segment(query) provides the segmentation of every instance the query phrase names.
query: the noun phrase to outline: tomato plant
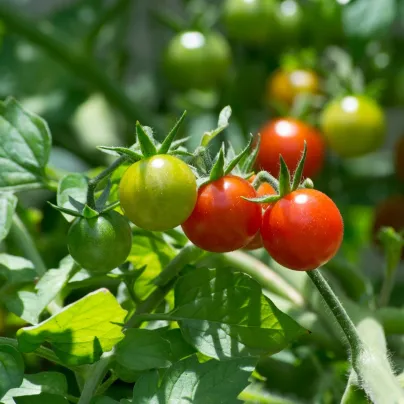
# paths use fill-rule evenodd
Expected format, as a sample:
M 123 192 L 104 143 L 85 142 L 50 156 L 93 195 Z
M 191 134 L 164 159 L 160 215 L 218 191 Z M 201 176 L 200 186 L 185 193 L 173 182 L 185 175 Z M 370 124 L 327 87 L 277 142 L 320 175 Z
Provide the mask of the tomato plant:
M 289 167 L 296 167 L 301 155 L 304 143 L 306 141 L 308 150 L 304 172 L 304 177 L 314 177 L 319 173 L 323 165 L 325 149 L 324 142 L 321 136 L 317 130 L 301 121 L 291 118 L 281 118 L 270 121 L 260 129 L 261 141 L 259 152 L 257 158 L 257 166 L 267 171 L 276 176 L 279 174 L 279 157 L 281 154 Z
M 397 177 L 401 180 L 404 180 L 404 137 L 401 137 L 397 142 L 395 146 L 395 152 L 394 157 L 395 169 Z
M 189 239 L 196 245 L 205 250 L 213 252 L 228 252 L 236 250 L 245 246 L 250 242 L 259 230 L 261 221 L 261 207 L 243 199 L 243 197 L 252 198 L 256 196 L 254 188 L 244 179 L 234 176 L 225 176 L 200 188 L 196 205 L 190 217 L 183 223 L 182 228 Z
M 382 227 L 391 227 L 398 231 L 402 231 L 404 228 L 404 196 L 400 195 L 395 195 L 384 200 L 376 206 L 374 215 L 373 230 L 373 238 L 376 239 L 379 231 Z
M 197 197 L 197 189 L 195 176 L 187 165 L 174 156 L 158 155 L 132 164 L 124 174 L 120 183 L 120 201 L 122 209 L 131 221 L 138 226 L 144 229 L 157 231 L 166 230 L 173 228 L 183 223 L 190 215 L 195 205 Z
M 343 222 L 340 212 L 332 200 L 324 194 L 316 190 L 297 190 L 285 196 L 265 211 L 261 228 L 261 234 L 265 248 L 276 261 L 287 268 L 302 271 L 312 270 L 328 262 L 337 252 L 341 244 L 343 236 Z
M 386 129 L 385 124 L 385 120 L 383 112 L 376 102 L 369 98 L 363 95 L 357 96 L 352 95 L 336 99 L 330 102 L 325 108 L 322 114 L 321 121 L 322 130 L 330 148 L 336 153 L 342 157 L 354 157 L 363 155 L 377 150 L 384 142 Z

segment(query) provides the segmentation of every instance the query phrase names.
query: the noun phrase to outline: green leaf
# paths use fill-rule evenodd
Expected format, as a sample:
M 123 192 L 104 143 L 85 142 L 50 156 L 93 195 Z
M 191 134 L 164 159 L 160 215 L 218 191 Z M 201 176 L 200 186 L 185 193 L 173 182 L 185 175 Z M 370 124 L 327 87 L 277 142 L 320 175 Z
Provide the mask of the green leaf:
M 164 140 L 160 147 L 158 151 L 159 154 L 164 154 L 168 152 L 177 134 L 179 128 L 185 118 L 185 117 L 187 113 L 185 110 L 182 115 Z
M 307 153 L 307 145 L 305 140 L 304 142 L 304 146 L 303 153 L 299 161 L 294 174 L 292 187 L 292 191 L 296 190 L 299 186 L 302 178 L 305 161 Z
M 270 300 L 263 295 L 260 285 L 255 281 L 243 273 L 234 272 L 225 268 L 218 270 L 202 268 L 180 277 L 175 287 L 175 308 L 171 314 L 176 318 L 180 318 L 179 324 L 184 338 L 200 352 L 212 358 L 223 359 L 238 357 L 258 356 L 266 354 L 273 354 L 285 348 L 289 343 L 305 333 L 304 329 L 288 316 L 280 311 Z
M 72 366 L 92 363 L 98 360 L 103 352 L 109 351 L 124 337 L 121 325 L 125 319 L 127 312 L 121 308 L 113 295 L 106 289 L 100 289 L 89 294 L 78 301 L 66 307 L 60 312 L 38 325 L 21 329 L 17 333 L 19 348 L 22 352 L 32 352 L 45 342 L 51 344 L 56 355 L 65 363 Z
M 171 351 L 171 361 L 176 362 L 197 352 L 195 349 L 185 341 L 179 328 L 175 328 L 166 331 L 162 335 L 163 338 L 169 342 Z
M 397 5 L 395 0 L 356 0 L 343 7 L 342 14 L 343 27 L 347 35 L 352 36 L 356 36 L 365 38 L 379 36 L 387 33 L 395 19 L 397 12 Z
M 210 181 L 214 181 L 217 180 L 225 175 L 224 166 L 225 162 L 224 153 L 224 146 L 222 146 L 210 173 L 210 178 L 209 176 Z
M 280 166 L 279 187 L 279 193 L 281 197 L 282 197 L 290 193 L 291 191 L 290 176 L 290 172 L 282 156 L 280 156 Z
M 44 372 L 30 375 L 25 375 L 24 380 L 22 377 L 18 388 L 14 388 L 7 393 L 5 397 L 0 401 L 4 404 L 18 404 L 22 401 L 15 401 L 15 397 L 29 397 L 31 401 L 28 402 L 33 402 L 33 396 L 38 396 L 44 393 L 55 396 L 53 397 L 67 395 L 67 383 L 66 378 L 63 374 L 54 372 Z M 51 401 L 41 401 L 45 404 L 51 404 Z M 55 404 L 59 404 L 58 400 Z
M 4 254 L 0 254 L 0 276 L 6 280 L 6 285 L 3 285 L 3 292 L 0 296 L 0 299 L 2 299 L 11 291 L 16 287 L 21 287 L 21 285 L 29 283 L 33 284 L 34 280 L 36 279 L 37 275 L 36 271 L 32 263 L 24 258 L 10 255 L 2 253 Z
M 109 154 L 121 156 L 123 155 L 127 157 L 133 162 L 134 162 L 138 161 L 142 159 L 142 155 L 138 153 L 130 148 L 123 147 L 107 146 L 98 146 L 97 148 L 102 151 L 114 152 L 112 153 L 107 153 Z
M 5 101 L 0 103 L 0 154 L 2 174 L 0 178 L 0 187 L 4 190 L 16 191 L 25 189 L 40 188 L 46 180 L 45 171 L 45 167 L 48 161 L 51 145 L 51 135 L 48 127 L 46 123 L 42 118 L 23 109 L 21 105 L 11 98 L 9 98 Z
M 97 397 L 90 403 L 93 404 L 119 404 L 119 402 L 109 397 L 104 396 L 102 397 Z
M 59 268 L 48 270 L 34 287 L 20 290 L 5 299 L 7 307 L 10 311 L 31 324 L 38 324 L 40 315 L 44 311 L 48 304 L 52 302 L 67 283 L 77 267 L 71 256 L 68 256 L 61 261 Z
M 14 347 L 10 345 L 2 344 L 0 347 L 0 398 L 2 398 L 9 390 L 14 388 L 20 386 L 23 380 L 24 372 L 24 362 L 22 357 L 20 353 Z
M 11 193 L 5 192 L 0 193 L 0 242 L 5 239 L 9 232 L 12 224 L 13 217 L 18 200 L 16 196 Z
M 141 150 L 145 158 L 150 157 L 156 154 L 157 150 L 155 145 L 151 137 L 147 132 L 144 127 L 138 122 L 136 124 L 136 132 L 138 141 L 140 145 Z
M 133 403 L 137 404 L 182 403 L 204 404 L 211 403 L 232 404 L 237 402 L 237 398 L 241 391 L 249 384 L 248 380 L 255 366 L 256 358 L 242 358 L 232 359 L 221 362 L 214 360 L 210 360 L 203 363 L 199 363 L 197 357 L 194 355 L 177 363 L 167 370 L 156 393 L 152 395 L 157 386 L 158 376 L 156 372 L 147 374 L 140 378 L 136 384 L 134 390 Z
M 76 207 L 72 205 L 71 198 L 83 204 L 86 204 L 88 182 L 88 178 L 82 174 L 78 173 L 73 173 L 67 175 L 61 179 L 58 185 L 57 196 L 57 205 L 63 208 L 72 210 L 77 211 Z M 62 213 L 66 220 L 71 221 L 76 217 L 70 215 L 66 213 Z
M 229 124 L 229 120 L 232 113 L 231 106 L 227 106 L 220 112 L 218 122 L 218 127 L 211 131 L 207 132 L 206 131 L 202 137 L 200 146 L 207 147 L 210 142 L 211 141 L 219 134 L 225 129 L 227 128 Z

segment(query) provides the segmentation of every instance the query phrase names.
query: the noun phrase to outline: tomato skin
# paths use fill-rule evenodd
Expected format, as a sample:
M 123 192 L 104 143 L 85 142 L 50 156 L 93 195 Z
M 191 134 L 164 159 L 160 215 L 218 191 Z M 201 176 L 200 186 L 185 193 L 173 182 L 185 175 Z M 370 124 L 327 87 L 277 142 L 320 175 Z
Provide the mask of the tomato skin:
M 243 247 L 251 241 L 260 228 L 261 220 L 261 207 L 257 204 L 245 200 L 241 197 L 255 198 L 257 194 L 252 185 L 242 178 L 230 174 L 215 181 L 202 186 L 199 190 L 196 206 L 190 217 L 183 223 L 182 227 L 187 237 L 197 246 L 207 251 L 214 252 L 230 252 Z
M 304 140 L 307 144 L 307 155 L 303 172 L 303 177 L 314 177 L 319 173 L 323 166 L 324 161 L 325 147 L 323 139 L 319 132 L 314 128 L 302 122 L 292 118 L 281 118 L 269 122 L 260 129 L 261 139 L 259 151 L 256 164 L 259 169 L 267 171 L 276 177 L 279 175 L 279 155 L 282 155 L 288 167 L 293 171 L 296 167 L 301 157 L 304 146 Z
M 312 189 L 299 189 L 287 195 L 274 204 L 265 211 L 261 227 L 261 233 L 265 248 L 275 261 L 287 268 L 300 271 L 312 270 L 328 262 L 337 253 L 343 238 L 343 220 L 337 207 L 329 197 L 319 191 Z
M 226 40 L 221 34 L 214 32 L 203 34 L 197 31 L 187 31 L 180 33 L 173 37 L 169 43 L 165 54 L 164 65 L 167 76 L 173 85 L 181 89 L 205 89 L 213 87 L 220 83 L 225 77 L 231 62 L 231 50 Z
M 336 153 L 342 157 L 357 157 L 377 150 L 384 143 L 386 129 L 385 118 L 382 110 L 376 102 L 366 96 L 360 95 L 355 96 L 348 96 L 332 100 L 325 108 L 321 117 L 321 125 L 322 131 L 331 149 Z
M 314 71 L 301 69 L 290 71 L 291 72 L 279 69 L 267 80 L 266 91 L 268 101 L 274 100 L 288 106 L 292 105 L 297 95 L 306 93 L 315 94 L 319 93 L 320 89 L 319 77 Z
M 111 211 L 89 219 L 80 217 L 75 219 L 68 232 L 68 249 L 70 254 L 77 263 L 84 268 L 90 271 L 103 273 L 112 270 L 125 262 L 130 252 L 132 244 L 132 232 L 128 220 L 117 212 Z
M 402 136 L 398 141 L 396 144 L 395 151 L 395 168 L 397 177 L 401 180 L 404 181 L 404 136 Z
M 168 155 L 158 155 L 136 162 L 129 167 L 121 179 L 119 192 L 120 196 L 120 205 L 128 219 L 139 227 L 151 231 L 162 231 L 171 229 L 180 225 L 189 217 L 195 205 L 197 196 L 197 186 L 195 177 L 188 165 L 176 157 Z
M 274 195 L 277 193 L 269 183 L 263 182 L 258 188 L 256 192 L 257 193 L 257 197 L 260 197 L 270 195 Z M 258 232 L 257 233 L 251 242 L 248 243 L 244 248 L 248 250 L 254 250 L 263 247 L 263 243 L 262 239 L 261 234 L 262 233 Z M 263 203 L 262 202 L 261 207 L 264 214 L 265 210 L 271 205 L 268 203 Z M 254 175 L 247 180 L 252 184 L 256 176 Z

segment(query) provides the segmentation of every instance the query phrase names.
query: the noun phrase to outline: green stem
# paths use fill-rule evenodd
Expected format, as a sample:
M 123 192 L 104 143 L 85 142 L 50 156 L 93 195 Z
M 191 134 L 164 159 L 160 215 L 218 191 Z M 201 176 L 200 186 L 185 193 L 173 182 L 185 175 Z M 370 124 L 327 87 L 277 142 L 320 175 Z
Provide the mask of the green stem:
M 29 232 L 17 214 L 14 214 L 13 219 L 12 226 L 10 230 L 10 234 L 17 244 L 21 249 L 26 258 L 30 260 L 33 264 L 38 275 L 40 277 L 47 271 L 46 267 Z
M 306 272 L 320 293 L 329 308 L 332 312 L 337 321 L 341 327 L 348 341 L 351 351 L 353 367 L 358 374 L 362 374 L 357 369 L 357 361 L 362 351 L 362 342 L 355 326 L 336 295 L 318 269 Z
M 256 176 L 252 184 L 255 189 L 259 188 L 261 184 L 265 183 L 269 183 L 276 192 L 279 193 L 279 181 L 274 177 L 272 175 L 265 171 L 260 171 Z
M 94 396 L 97 389 L 100 384 L 108 371 L 114 351 L 107 352 L 109 353 L 104 353 L 99 361 L 93 365 L 91 372 L 88 372 L 88 376 L 84 385 L 78 404 L 89 404 Z
M 94 209 L 95 209 L 95 199 L 94 194 L 97 186 L 99 182 L 110 175 L 121 165 L 127 160 L 127 156 L 122 156 L 117 159 L 108 167 L 95 177 L 89 180 L 87 192 L 87 205 Z
M 379 297 L 378 304 L 379 307 L 383 307 L 388 306 L 388 305 L 392 291 L 394 286 L 396 270 L 395 270 L 391 272 L 387 272 L 384 278 L 381 290 L 380 291 Z
M 118 381 L 118 376 L 114 373 L 112 373 L 108 379 L 102 384 L 100 386 L 97 390 L 96 393 L 97 396 L 102 396 L 117 379 Z
M 79 401 L 79 399 L 78 398 L 68 394 L 67 393 L 66 398 L 67 400 L 72 403 L 78 403 Z
M 87 53 L 79 51 L 62 41 L 57 39 L 57 35 L 45 33 L 41 28 L 40 24 L 26 18 L 11 11 L 11 7 L 4 4 L 0 6 L 0 18 L 9 30 L 23 37 L 27 40 L 43 49 L 56 60 L 60 62 L 76 76 L 78 75 L 86 80 L 95 89 L 103 93 L 108 100 L 121 111 L 121 112 L 129 121 L 134 122 L 137 120 L 153 122 L 152 118 L 148 113 L 133 102 L 105 73 L 103 67 L 99 67 L 97 63 L 88 57 Z

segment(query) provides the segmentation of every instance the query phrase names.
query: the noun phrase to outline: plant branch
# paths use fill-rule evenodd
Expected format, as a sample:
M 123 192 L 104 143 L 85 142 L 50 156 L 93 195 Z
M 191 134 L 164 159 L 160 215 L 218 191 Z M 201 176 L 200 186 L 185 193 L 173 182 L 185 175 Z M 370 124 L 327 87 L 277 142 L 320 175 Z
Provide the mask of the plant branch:
M 103 395 L 112 385 L 117 379 L 118 381 L 118 376 L 114 373 L 112 373 L 109 377 L 104 383 L 100 385 L 96 392 L 96 395 L 99 396 Z
M 33 264 L 38 275 L 40 278 L 47 270 L 47 269 L 28 230 L 22 221 L 17 214 L 14 214 L 12 224 L 10 231 L 10 235 L 21 249 L 26 258 L 30 260 Z

